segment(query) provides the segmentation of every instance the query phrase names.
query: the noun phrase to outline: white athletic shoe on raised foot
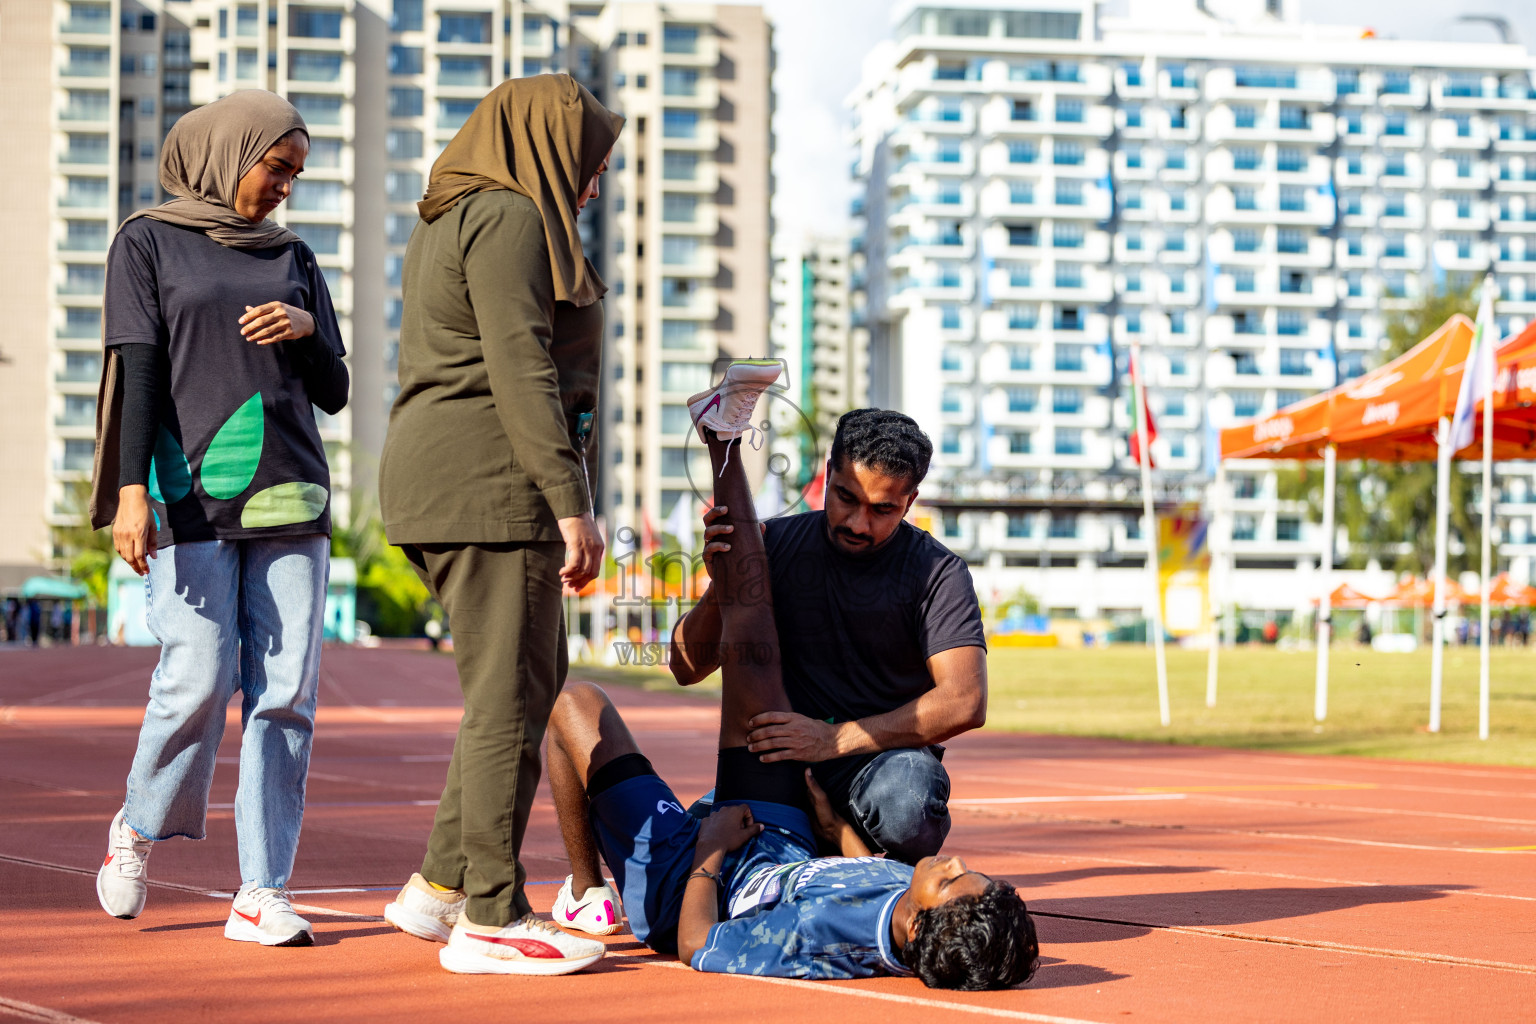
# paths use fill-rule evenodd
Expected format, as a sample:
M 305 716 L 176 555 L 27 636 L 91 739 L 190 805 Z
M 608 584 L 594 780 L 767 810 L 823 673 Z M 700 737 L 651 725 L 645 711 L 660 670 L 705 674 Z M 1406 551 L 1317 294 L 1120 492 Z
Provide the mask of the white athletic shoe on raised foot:
M 622 909 L 618 895 L 611 886 L 605 884 L 587 889 L 579 901 L 572 896 L 572 876 L 568 875 L 556 896 L 552 912 L 552 919 L 563 928 L 581 931 L 593 935 L 610 935 L 620 931 Z
M 124 813 L 121 809 L 114 818 L 109 829 L 108 848 L 104 862 L 97 875 L 96 889 L 101 906 L 109 915 L 122 919 L 133 919 L 141 913 L 147 898 L 147 862 L 154 842 L 139 836 L 124 820 Z
M 735 360 L 728 366 L 720 384 L 690 398 L 688 405 L 690 415 L 701 441 L 708 443 L 707 428 L 720 440 L 729 441 L 747 434 L 755 435 L 757 446 L 761 444 L 761 430 L 750 421 L 760 395 L 778 379 L 784 368 L 783 359 Z
M 450 972 L 464 974 L 561 975 L 581 970 L 600 960 L 606 950 L 602 943 L 568 934 L 551 923 L 531 915 L 500 928 L 475 925 L 461 915 L 439 957 L 441 966 Z
M 293 911 L 287 890 L 268 887 L 242 886 L 235 896 L 224 934 L 226 938 L 238 941 L 257 942 L 266 946 L 309 946 L 313 944 L 313 929 L 310 923 Z
M 466 895 L 461 891 L 440 891 L 430 885 L 420 873 L 414 873 L 393 902 L 386 905 L 383 916 L 387 922 L 400 931 L 425 940 L 446 943 L 466 904 Z

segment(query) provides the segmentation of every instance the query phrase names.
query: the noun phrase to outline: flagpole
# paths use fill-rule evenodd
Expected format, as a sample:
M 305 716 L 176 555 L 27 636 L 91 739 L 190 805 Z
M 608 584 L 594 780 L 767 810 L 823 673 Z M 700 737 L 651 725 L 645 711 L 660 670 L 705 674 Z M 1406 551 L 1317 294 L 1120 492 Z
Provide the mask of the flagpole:
M 1491 579 L 1491 540 L 1493 528 L 1492 505 L 1492 456 L 1494 411 L 1493 378 L 1495 333 L 1492 329 L 1491 291 L 1496 287 L 1491 276 L 1485 277 L 1484 292 L 1489 294 L 1485 300 L 1490 315 L 1478 353 L 1483 395 L 1481 526 L 1481 544 L 1479 688 L 1479 740 L 1489 739 Z
M 1336 446 L 1330 443 L 1324 448 L 1324 486 L 1323 529 L 1321 564 L 1321 588 L 1317 624 L 1317 650 L 1314 716 L 1319 723 L 1327 717 L 1329 671 L 1329 654 L 1331 638 L 1331 582 L 1334 560 L 1336 484 Z
M 1450 437 L 1451 425 L 1449 418 L 1441 416 L 1438 427 L 1437 480 L 1432 639 L 1432 652 L 1429 733 L 1439 733 L 1441 725 L 1446 614 L 1446 587 L 1450 478 L 1452 454 Z
M 1227 582 L 1224 570 L 1218 563 L 1216 542 L 1221 536 L 1221 524 L 1225 500 L 1226 476 L 1224 464 L 1218 454 L 1207 528 L 1207 549 L 1210 555 L 1210 567 L 1207 578 L 1207 585 L 1210 621 L 1210 647 L 1208 652 L 1206 702 L 1207 708 L 1215 708 L 1217 700 L 1218 672 L 1218 652 L 1220 645 L 1220 617 L 1217 612 L 1218 607 L 1216 581 L 1219 574 L 1224 591 Z
M 1152 587 L 1152 612 L 1151 621 L 1158 688 L 1160 722 L 1166 728 L 1171 722 L 1163 628 L 1158 560 L 1158 533 L 1152 489 L 1151 464 L 1147 424 L 1148 409 L 1144 383 L 1144 372 L 1139 341 L 1133 334 L 1131 343 L 1132 383 L 1136 408 L 1136 430 L 1138 442 L 1141 487 L 1146 528 L 1147 559 Z

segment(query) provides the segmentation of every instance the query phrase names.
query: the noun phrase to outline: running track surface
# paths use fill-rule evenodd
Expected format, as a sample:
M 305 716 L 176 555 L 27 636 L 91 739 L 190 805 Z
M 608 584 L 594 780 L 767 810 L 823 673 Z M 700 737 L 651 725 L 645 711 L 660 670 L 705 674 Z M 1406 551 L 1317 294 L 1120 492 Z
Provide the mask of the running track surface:
M 327 650 L 304 834 L 293 884 L 299 895 L 317 929 L 314 949 L 268 949 L 222 939 L 230 888 L 238 884 L 232 818 L 239 730 L 226 732 L 205 842 L 170 841 L 155 848 L 147 911 L 131 923 L 106 917 L 95 900 L 93 878 L 131 759 L 154 650 L 87 649 L 0 653 L 0 1021 L 422 1021 L 448 1010 L 461 1019 L 662 1021 L 707 1020 L 886 1022 L 895 1019 L 1078 1021 L 1532 1021 L 1536 1003 L 1536 771 L 1264 754 L 1030 735 L 973 734 L 950 744 L 954 824 L 947 850 L 1017 885 L 1037 917 L 1044 965 L 1028 988 L 1000 993 L 932 992 L 910 978 L 826 984 L 700 975 L 616 935 L 607 957 L 587 973 L 557 979 L 453 976 L 438 967 L 435 946 L 392 931 L 377 915 L 420 861 L 459 715 L 452 660 L 424 652 Z M 709 786 L 718 706 L 695 698 L 609 687 L 643 747 L 686 802 Z M 546 911 L 566 870 L 548 791 L 540 791 L 524 852 L 535 908 Z

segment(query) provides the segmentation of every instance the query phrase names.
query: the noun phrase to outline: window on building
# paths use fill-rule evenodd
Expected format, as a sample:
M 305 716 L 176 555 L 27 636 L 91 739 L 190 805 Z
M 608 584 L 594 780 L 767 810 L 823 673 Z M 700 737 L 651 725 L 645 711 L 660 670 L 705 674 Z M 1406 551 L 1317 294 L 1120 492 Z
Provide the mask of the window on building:
M 1276 520 L 1276 541 L 1299 541 L 1301 537 L 1301 523 L 1299 518 L 1292 516 L 1279 516 Z
M 1181 147 L 1170 147 L 1165 150 L 1164 155 L 1165 167 L 1170 170 L 1183 170 L 1187 168 L 1187 151 Z
M 393 0 L 390 30 L 398 32 L 423 30 L 424 24 L 424 0 Z
M 1008 145 L 1008 158 L 1010 163 L 1017 164 L 1034 164 L 1038 158 L 1038 147 L 1035 142 L 1028 140 L 1013 140 Z
M 317 224 L 289 221 L 287 226 L 297 234 L 316 253 L 322 255 L 335 255 L 340 253 L 341 226 L 333 224 Z M 413 216 L 411 220 L 413 224 L 417 218 Z
M 408 170 L 390 170 L 385 173 L 386 194 L 390 202 L 417 202 L 423 197 L 423 178 L 419 172 Z
M 396 44 L 391 46 L 388 59 L 388 72 L 395 75 L 418 75 L 424 72 L 424 51 L 422 47 L 405 46 Z
M 1085 116 L 1085 105 L 1083 100 L 1073 97 L 1058 97 L 1055 104 L 1055 121 L 1063 123 L 1082 123 Z
M 1083 144 L 1074 140 L 1065 140 L 1057 138 L 1053 143 L 1053 164 L 1063 166 L 1074 166 L 1081 165 L 1085 158 L 1085 148 Z
M 1057 343 L 1054 347 L 1054 370 L 1062 372 L 1082 372 L 1085 368 L 1085 345 Z
M 409 160 L 421 158 L 423 152 L 423 136 L 420 131 L 413 129 L 390 129 L 386 136 L 386 151 L 389 158 L 397 160 Z
M 340 52 L 289 50 L 288 76 L 291 80 L 307 82 L 337 82 L 341 80 L 343 56 Z
M 1081 428 L 1057 427 L 1054 433 L 1054 453 L 1058 455 L 1082 455 L 1084 451 L 1084 432 Z M 1050 536 L 1057 538 L 1076 536 L 1076 516 L 1067 512 L 1052 517 L 1051 522 Z
M 340 8 L 322 8 L 294 5 L 289 8 L 289 36 L 303 38 L 340 39 L 342 23 L 344 15 Z
M 663 95 L 691 97 L 696 95 L 698 90 L 699 73 L 696 69 L 668 67 L 663 69 Z
M 1085 229 L 1081 223 L 1069 221 L 1056 221 L 1053 226 L 1052 235 L 1052 245 L 1056 248 L 1080 248 L 1084 245 Z
M 1031 518 L 1027 513 L 1016 511 L 1009 511 L 1006 518 L 1006 536 L 1011 539 L 1024 539 L 1031 536 Z M 1028 454 L 1028 433 L 1022 435 L 1025 441 L 1025 446 L 1023 452 L 1013 452 L 1010 443 L 1010 452 L 1016 454 Z
M 1052 412 L 1056 414 L 1077 414 L 1083 411 L 1083 397 L 1082 390 L 1078 388 L 1064 387 L 1057 386 L 1053 388 L 1052 405 Z
M 695 26 L 675 25 L 666 25 L 663 30 L 663 52 L 675 54 L 692 54 L 698 52 L 699 28 Z
M 487 88 L 491 85 L 491 61 L 489 57 L 458 56 L 443 56 L 438 59 L 437 84 L 441 86 Z
M 389 116 L 399 118 L 420 117 L 423 113 L 423 90 L 414 88 L 401 88 L 397 87 L 389 89 Z
M 439 28 L 436 40 L 441 43 L 472 44 L 489 44 L 492 40 L 491 16 L 487 14 L 471 13 L 445 13 L 439 14 Z

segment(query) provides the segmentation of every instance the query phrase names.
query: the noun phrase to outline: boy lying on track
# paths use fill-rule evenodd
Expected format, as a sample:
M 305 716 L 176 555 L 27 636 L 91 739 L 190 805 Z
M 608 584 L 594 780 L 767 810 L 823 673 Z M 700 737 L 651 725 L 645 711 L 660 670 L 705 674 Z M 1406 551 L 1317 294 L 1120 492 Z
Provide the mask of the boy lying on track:
M 621 893 L 634 935 L 659 952 L 673 953 L 699 971 L 824 979 L 915 974 L 932 988 L 988 989 L 1012 987 L 1030 978 L 1039 958 L 1034 926 L 1013 886 L 967 869 L 957 857 L 928 857 L 914 867 L 872 856 L 854 829 L 836 814 L 802 763 L 763 763 L 746 749 L 747 722 L 758 713 L 789 709 L 782 683 L 766 557 L 739 451 L 732 452 L 749 426 L 757 397 L 775 378 L 761 363 L 735 363 L 720 385 L 689 402 L 715 471 L 715 500 L 728 516 L 705 549 L 711 574 L 720 593 L 726 656 L 715 810 L 704 822 L 688 813 L 642 753 L 604 691 L 586 682 L 567 685 L 551 716 L 548 770 L 572 871 L 556 900 L 553 919 L 564 927 L 602 935 L 618 931 Z M 613 872 L 618 892 L 604 884 L 598 854 Z M 844 856 L 817 858 L 818 839 Z

